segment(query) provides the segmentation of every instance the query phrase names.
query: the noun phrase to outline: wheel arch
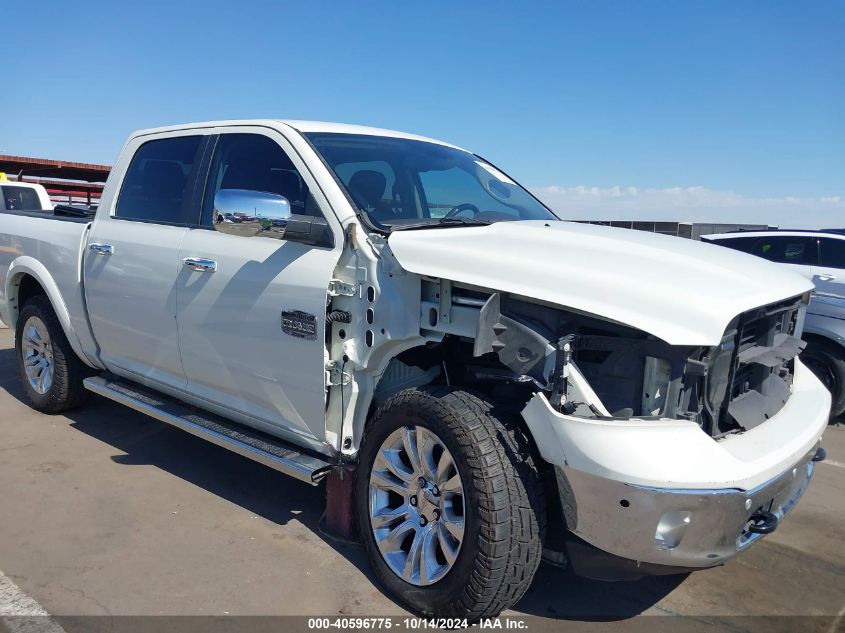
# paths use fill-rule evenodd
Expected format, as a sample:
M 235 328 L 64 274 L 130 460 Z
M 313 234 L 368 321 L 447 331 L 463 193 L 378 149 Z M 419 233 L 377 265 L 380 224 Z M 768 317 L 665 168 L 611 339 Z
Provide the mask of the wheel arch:
M 803 338 L 808 341 L 812 339 L 819 343 L 827 344 L 830 342 L 836 343 L 840 348 L 845 349 L 845 318 L 838 318 L 842 315 L 823 314 L 808 311 L 805 318 L 803 330 Z
M 844 353 L 845 353 L 845 344 L 840 337 L 834 336 L 822 331 L 815 331 L 813 332 L 805 332 L 803 337 L 806 342 L 813 342 L 817 344 L 826 346 L 829 345 L 833 345 Z
M 396 360 L 407 363 L 408 360 L 418 354 L 424 354 L 432 358 L 440 357 L 441 364 L 446 361 L 449 349 L 441 345 L 431 346 L 430 342 L 422 342 L 396 348 L 393 353 L 383 359 L 379 366 L 380 371 L 373 377 L 371 389 L 366 390 L 367 397 L 366 402 L 360 402 L 360 415 L 355 429 L 356 447 L 360 446 L 369 431 L 373 417 L 377 410 L 380 401 L 377 397 L 379 386 L 391 361 Z M 466 384 L 460 381 L 454 382 L 450 379 L 449 375 L 441 373 L 438 377 L 429 382 L 416 385 L 411 388 L 418 388 L 434 384 L 439 380 L 444 384 L 464 390 L 484 397 L 494 403 L 506 405 L 506 398 L 496 394 L 494 389 L 476 385 Z M 522 414 L 521 409 L 509 411 L 509 418 L 513 424 L 518 425 L 531 443 L 536 457 L 541 460 L 536 440 Z M 472 344 L 465 342 L 456 342 L 455 345 L 464 345 L 471 350 Z
M 16 328 L 18 317 L 25 301 L 34 295 L 42 295 L 46 296 L 58 319 L 64 333 L 75 354 L 84 361 L 86 357 L 72 325 L 69 312 L 59 289 L 52 276 L 43 264 L 30 256 L 23 256 L 15 259 L 8 270 L 5 289 L 6 309 L 9 319 L 8 324 L 11 329 Z
M 376 393 L 387 369 L 391 362 L 409 351 L 417 349 L 424 349 L 427 345 L 419 339 L 408 341 L 396 342 L 391 345 L 389 351 L 372 360 L 374 367 L 366 372 L 360 372 L 355 378 L 357 392 L 351 406 L 342 415 L 351 417 L 352 442 L 356 460 L 358 451 L 369 429 L 371 420 L 376 409 Z
M 845 413 L 845 346 L 840 342 L 839 337 L 832 337 L 816 331 L 804 334 L 804 339 L 808 344 L 808 348 L 804 350 L 799 358 L 825 383 L 825 387 L 831 391 L 831 420 L 838 418 Z M 820 376 L 814 368 L 814 362 L 824 364 L 827 376 Z M 816 353 L 807 350 L 811 344 L 816 346 Z M 825 377 L 833 381 L 833 386 L 827 384 Z

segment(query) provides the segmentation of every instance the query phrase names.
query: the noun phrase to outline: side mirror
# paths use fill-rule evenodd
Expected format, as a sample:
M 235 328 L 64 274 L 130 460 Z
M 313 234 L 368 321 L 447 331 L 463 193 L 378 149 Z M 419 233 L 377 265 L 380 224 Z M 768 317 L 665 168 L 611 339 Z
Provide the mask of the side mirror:
M 223 233 L 247 237 L 259 236 L 280 239 L 284 239 L 285 229 L 291 217 L 291 205 L 287 198 L 278 194 L 240 189 L 222 189 L 215 194 L 213 214 L 213 225 L 216 230 Z

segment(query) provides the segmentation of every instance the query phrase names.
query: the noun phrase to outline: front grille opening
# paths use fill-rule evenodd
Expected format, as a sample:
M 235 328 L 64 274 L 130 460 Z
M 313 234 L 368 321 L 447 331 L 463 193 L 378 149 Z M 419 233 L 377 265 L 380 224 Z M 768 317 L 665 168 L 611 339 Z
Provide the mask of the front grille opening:
M 794 361 L 791 357 L 773 366 L 754 359 L 754 348 L 773 349 L 782 343 L 785 335 L 790 336 L 794 334 L 801 303 L 800 298 L 794 298 L 745 313 L 740 317 L 735 340 L 736 346 L 724 401 L 721 407 L 715 435 L 751 429 L 763 423 L 777 413 L 784 405 L 790 394 L 794 370 Z M 750 355 L 753 359 L 744 363 L 742 358 Z

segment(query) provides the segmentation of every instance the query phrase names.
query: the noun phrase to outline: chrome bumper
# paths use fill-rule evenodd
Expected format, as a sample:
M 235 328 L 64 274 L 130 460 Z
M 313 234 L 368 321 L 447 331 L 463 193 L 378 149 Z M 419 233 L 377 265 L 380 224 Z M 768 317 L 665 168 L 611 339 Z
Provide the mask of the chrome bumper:
M 752 490 L 726 489 L 671 489 L 628 484 L 587 474 L 566 466 L 556 466 L 558 487 L 565 519 L 569 529 L 585 541 L 603 551 L 635 562 L 686 568 L 703 568 L 722 564 L 776 527 L 780 519 L 790 511 L 806 489 L 814 471 L 814 458 L 823 456 L 817 445 L 799 461 L 779 475 Z

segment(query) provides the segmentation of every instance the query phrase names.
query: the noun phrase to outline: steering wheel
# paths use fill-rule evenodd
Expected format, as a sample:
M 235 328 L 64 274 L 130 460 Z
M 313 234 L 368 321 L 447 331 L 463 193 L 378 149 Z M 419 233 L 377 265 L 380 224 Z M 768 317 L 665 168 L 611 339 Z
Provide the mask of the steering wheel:
M 459 214 L 464 211 L 473 211 L 473 217 L 479 214 L 481 212 L 476 205 L 469 203 L 464 203 L 455 206 L 451 209 L 445 214 L 444 218 L 450 218 L 455 217 Z

